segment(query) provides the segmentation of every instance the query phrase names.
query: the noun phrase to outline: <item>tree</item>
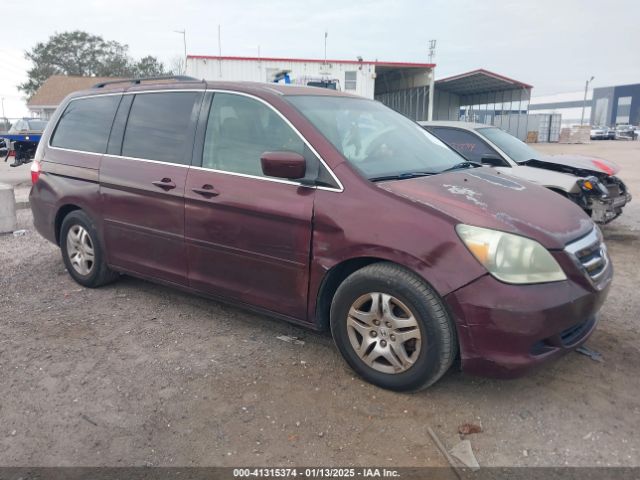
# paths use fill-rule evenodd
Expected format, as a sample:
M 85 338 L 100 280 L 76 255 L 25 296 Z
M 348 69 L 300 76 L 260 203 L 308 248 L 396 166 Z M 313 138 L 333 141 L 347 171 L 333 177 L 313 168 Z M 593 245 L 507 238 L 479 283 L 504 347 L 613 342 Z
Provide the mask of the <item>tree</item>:
M 106 41 L 100 36 L 92 35 L 82 31 L 74 31 L 54 34 L 44 43 L 39 41 L 31 51 L 25 52 L 26 58 L 32 62 L 33 66 L 28 72 L 28 80 L 17 87 L 30 97 L 50 75 L 106 76 L 132 77 L 139 76 L 154 76 L 166 74 L 165 66 L 156 57 L 147 56 L 137 61 L 128 55 L 128 46 L 114 41 Z
M 141 59 L 133 66 L 134 70 L 134 75 L 137 77 L 148 77 L 169 74 L 166 72 L 164 64 L 155 57 L 151 56 L 146 56 Z

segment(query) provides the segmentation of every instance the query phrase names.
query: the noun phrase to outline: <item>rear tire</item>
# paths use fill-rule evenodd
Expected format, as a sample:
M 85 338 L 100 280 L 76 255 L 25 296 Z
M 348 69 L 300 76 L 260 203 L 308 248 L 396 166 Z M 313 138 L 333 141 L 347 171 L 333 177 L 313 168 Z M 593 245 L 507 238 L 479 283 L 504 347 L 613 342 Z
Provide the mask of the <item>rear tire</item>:
M 396 264 L 384 262 L 367 266 L 351 274 L 338 288 L 332 302 L 330 317 L 331 329 L 335 343 L 348 364 L 364 379 L 382 388 L 399 391 L 413 391 L 426 388 L 436 382 L 450 368 L 457 354 L 457 339 L 455 327 L 437 293 L 418 275 Z
M 95 288 L 113 282 L 118 278 L 119 274 L 108 267 L 105 261 L 105 254 L 96 229 L 89 216 L 83 210 L 74 210 L 65 217 L 62 223 L 60 233 L 60 246 L 64 264 L 71 277 L 82 286 L 90 288 Z

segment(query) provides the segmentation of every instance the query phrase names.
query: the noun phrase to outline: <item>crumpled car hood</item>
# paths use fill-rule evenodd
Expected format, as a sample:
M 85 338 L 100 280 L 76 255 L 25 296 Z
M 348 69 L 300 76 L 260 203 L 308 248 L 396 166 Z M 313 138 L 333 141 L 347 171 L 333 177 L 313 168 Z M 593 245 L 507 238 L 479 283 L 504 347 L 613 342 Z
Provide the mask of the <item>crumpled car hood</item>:
M 483 168 L 470 169 L 423 177 L 377 183 L 379 187 L 413 202 L 421 204 L 448 216 L 461 223 L 504 231 L 535 239 L 548 249 L 561 249 L 568 243 L 589 233 L 595 227 L 590 218 L 574 203 L 543 187 Z
M 574 168 L 586 170 L 598 173 L 603 173 L 607 175 L 614 175 L 621 169 L 615 162 L 597 157 L 590 157 L 579 155 L 562 154 L 564 155 L 559 155 L 541 156 L 535 159 L 535 161 L 566 166 Z M 541 164 L 540 167 L 545 168 Z

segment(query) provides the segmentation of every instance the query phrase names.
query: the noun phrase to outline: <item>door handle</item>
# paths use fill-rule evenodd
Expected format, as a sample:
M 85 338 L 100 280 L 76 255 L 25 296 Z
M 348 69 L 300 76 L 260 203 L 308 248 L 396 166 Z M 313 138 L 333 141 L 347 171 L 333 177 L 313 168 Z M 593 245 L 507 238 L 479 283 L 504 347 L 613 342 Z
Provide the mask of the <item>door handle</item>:
M 211 197 L 219 195 L 219 192 L 216 190 L 214 188 L 211 184 L 206 184 L 201 188 L 193 188 L 192 191 L 206 198 L 211 198 Z
M 162 180 L 158 181 L 153 181 L 152 183 L 153 185 L 163 189 L 166 191 L 176 188 L 176 184 L 169 178 L 163 178 Z

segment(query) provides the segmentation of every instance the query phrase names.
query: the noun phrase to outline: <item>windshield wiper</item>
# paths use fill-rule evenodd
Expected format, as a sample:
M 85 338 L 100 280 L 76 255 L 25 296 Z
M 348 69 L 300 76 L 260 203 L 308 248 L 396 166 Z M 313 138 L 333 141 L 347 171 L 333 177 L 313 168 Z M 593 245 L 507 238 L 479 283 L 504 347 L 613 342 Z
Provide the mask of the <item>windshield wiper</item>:
M 467 168 L 473 168 L 480 167 L 483 165 L 482 164 L 475 162 L 467 161 L 463 161 L 465 162 L 461 162 L 439 172 L 440 173 Z
M 433 175 L 439 172 L 406 172 L 398 174 L 375 177 L 368 179 L 373 182 L 383 181 L 390 180 L 400 180 Z

